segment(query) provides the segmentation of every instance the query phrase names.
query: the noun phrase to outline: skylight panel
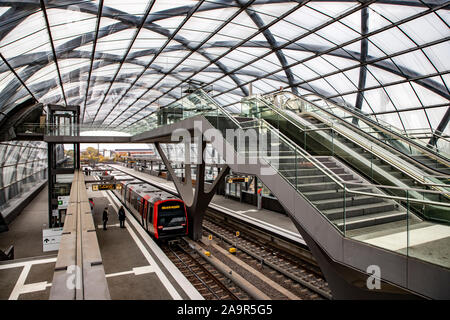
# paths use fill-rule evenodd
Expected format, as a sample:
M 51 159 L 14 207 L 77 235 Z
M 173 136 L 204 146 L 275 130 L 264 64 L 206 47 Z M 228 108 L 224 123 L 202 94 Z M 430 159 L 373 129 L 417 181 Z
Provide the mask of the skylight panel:
M 442 119 L 442 117 L 445 113 L 448 110 L 446 109 L 450 106 L 443 106 L 445 107 L 433 108 L 429 108 L 425 109 L 425 111 L 428 116 L 428 118 L 430 121 L 432 128 L 436 130 L 439 124 Z M 449 130 L 447 126 L 447 128 L 447 133 Z
M 296 80 L 300 82 L 300 81 L 304 81 L 317 77 L 317 73 L 313 71 L 305 65 L 303 64 L 299 64 L 291 67 L 290 68 L 293 73 L 295 78 L 297 78 Z
M 385 88 L 390 97 L 394 104 L 398 109 L 403 109 L 408 108 L 417 107 L 421 106 L 420 102 L 417 98 L 409 83 L 403 83 L 390 86 L 386 86 Z
M 337 70 L 338 69 L 324 59 L 320 57 L 318 57 L 304 62 L 304 65 L 308 66 L 310 68 L 315 72 L 318 74 L 322 75 L 327 74 L 333 72 Z
M 367 38 L 380 49 L 387 54 L 391 54 L 415 47 L 415 44 L 404 35 L 398 28 L 392 28 Z M 375 56 L 374 52 L 371 50 L 371 46 L 369 46 L 369 54 Z
M 425 75 L 435 73 L 436 71 L 421 50 L 417 50 L 405 54 L 393 57 L 392 59 L 399 68 L 406 74 L 416 73 L 420 75 Z
M 403 124 L 407 130 L 412 129 L 418 129 L 429 128 L 429 126 L 427 118 L 425 114 L 424 110 L 413 110 L 415 111 L 410 111 L 400 112 L 399 114 L 402 120 Z
M 311 30 L 323 24 L 331 19 L 325 15 L 322 14 L 312 9 L 307 6 L 303 6 L 283 19 L 294 24 L 305 28 Z
M 407 18 L 411 16 L 415 15 L 423 11 L 427 10 L 427 7 L 423 6 L 412 6 L 392 4 L 380 3 L 374 3 L 369 6 L 372 10 L 378 13 L 389 20 L 394 23 Z
M 57 78 L 58 77 L 56 69 L 56 63 L 52 62 L 46 66 L 42 68 L 37 72 L 35 72 L 32 76 L 25 80 L 25 83 L 28 85 L 35 83 Z
M 450 70 L 450 60 L 448 57 L 448 55 L 450 51 L 450 43 L 448 40 L 447 42 L 443 42 L 429 47 L 424 48 L 423 50 L 427 56 L 432 62 L 439 72 L 443 72 L 448 71 Z
M 339 45 L 359 37 L 361 35 L 356 32 L 345 26 L 339 22 L 335 22 L 330 25 L 317 31 L 316 34 L 320 35 L 329 41 L 333 42 L 335 44 Z
M 129 0 L 125 1 L 121 0 L 106 0 L 104 4 L 105 9 L 106 8 L 110 8 L 118 10 L 128 14 L 135 15 L 140 15 L 144 14 L 145 11 L 149 2 L 148 0 Z
M 432 42 L 450 36 L 449 28 L 433 13 L 429 14 L 400 25 L 400 29 L 401 29 L 409 36 L 419 45 Z
M 367 65 L 367 67 L 371 74 L 382 84 L 387 84 L 402 80 L 403 78 L 393 73 L 380 68 L 378 68 L 372 65 Z
M 343 73 L 337 73 L 339 74 L 332 75 L 324 78 L 327 82 L 332 84 L 333 87 L 339 94 L 353 91 L 357 89 L 357 87 L 354 82 L 353 82 L 346 77 Z M 351 79 L 357 83 L 358 83 L 358 78 Z
M 296 62 L 300 61 L 309 57 L 313 55 L 313 53 L 311 52 L 303 51 L 299 50 L 283 49 L 282 51 L 287 60 L 288 64 L 292 64 Z
M 308 2 L 307 6 L 329 16 L 336 17 L 343 14 L 348 11 L 349 11 L 353 8 L 358 6 L 359 4 L 358 2 L 354 3 L 355 2 L 344 2 L 326 1 L 320 2 Z
M 411 83 L 411 84 L 420 100 L 424 106 L 436 105 L 443 104 L 448 104 L 449 102 L 448 100 L 443 97 L 424 87 L 416 83 L 412 82 Z
M 258 29 L 251 19 L 245 12 L 240 13 L 233 21 L 229 23 L 223 28 L 219 32 L 220 35 L 231 37 L 235 39 L 244 39 L 255 33 Z
M 300 27 L 286 21 L 281 20 L 269 28 L 272 33 L 278 38 L 277 41 L 282 41 L 282 43 L 286 42 L 286 40 L 291 40 L 298 37 L 307 32 L 308 31 L 304 28 Z
M 380 112 L 391 111 L 396 110 L 396 109 L 393 104 L 385 90 L 381 88 L 376 88 L 378 89 L 365 90 L 364 93 L 364 97 L 367 102 L 374 111 L 375 112 Z
M 48 9 L 47 14 L 52 34 L 52 38 L 55 40 L 66 39 L 78 36 L 84 33 L 91 32 L 95 31 L 95 26 L 97 18 L 95 14 L 90 14 L 82 12 L 76 10 L 54 9 Z
M 335 93 L 339 94 L 339 92 L 331 85 L 323 79 L 318 79 L 311 82 L 308 82 L 308 85 L 319 94 L 326 97 L 329 96 L 337 94 Z

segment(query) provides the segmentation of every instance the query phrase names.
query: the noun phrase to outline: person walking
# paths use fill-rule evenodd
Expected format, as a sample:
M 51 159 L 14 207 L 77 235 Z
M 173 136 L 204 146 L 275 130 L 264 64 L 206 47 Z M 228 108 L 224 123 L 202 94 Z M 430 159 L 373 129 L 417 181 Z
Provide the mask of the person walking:
M 105 207 L 104 211 L 103 212 L 103 218 L 102 216 L 103 222 L 103 230 L 107 230 L 106 225 L 107 225 L 108 217 L 108 207 Z
M 119 220 L 120 224 L 120 228 L 125 228 L 125 211 L 123 206 L 121 206 L 118 212 Z

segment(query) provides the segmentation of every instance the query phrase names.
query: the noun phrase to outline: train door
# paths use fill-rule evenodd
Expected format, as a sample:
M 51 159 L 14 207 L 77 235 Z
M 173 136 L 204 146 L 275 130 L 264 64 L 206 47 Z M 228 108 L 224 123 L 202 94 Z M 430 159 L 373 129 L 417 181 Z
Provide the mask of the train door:
M 124 202 L 125 198 L 126 185 L 122 184 L 120 192 L 120 200 Z
M 128 189 L 127 187 L 127 191 L 126 198 L 129 200 L 124 202 L 128 202 L 128 203 L 131 209 L 132 206 L 131 199 L 132 188 L 130 186 Z
M 144 199 L 144 203 L 143 216 L 143 220 L 145 224 L 144 227 L 147 231 L 148 228 L 148 223 L 147 219 L 148 213 L 148 203 L 147 199 Z
M 150 196 L 148 200 L 147 198 L 147 230 L 152 234 L 154 233 L 153 220 L 153 215 L 154 217 L 153 210 L 153 206 L 151 202 L 150 201 Z
M 138 211 L 141 217 L 141 223 L 144 227 L 145 228 L 144 211 L 144 205 L 146 201 L 144 198 L 140 198 Z

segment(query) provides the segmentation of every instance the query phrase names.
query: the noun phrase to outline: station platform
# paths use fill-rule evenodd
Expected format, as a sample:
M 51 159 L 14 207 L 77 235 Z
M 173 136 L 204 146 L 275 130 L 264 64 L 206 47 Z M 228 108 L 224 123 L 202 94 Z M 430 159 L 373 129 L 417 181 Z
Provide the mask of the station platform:
M 0 234 L 0 247 L 4 249 L 10 245 L 14 245 L 14 260 L 0 262 L 0 300 L 45 300 L 49 298 L 50 291 L 56 260 L 57 251 L 43 252 L 43 245 L 42 230 L 47 228 L 48 218 L 48 190 L 45 186 L 40 192 L 8 226 L 10 230 Z
M 0 248 L 5 249 L 10 245 L 14 245 L 14 255 L 16 259 L 35 257 L 47 254 L 43 252 L 42 237 L 42 230 L 48 227 L 48 188 L 46 185 L 39 193 L 22 211 L 12 222 L 8 224 L 9 231 L 0 234 Z M 56 252 L 48 252 L 50 253 L 57 253 Z
M 306 245 L 295 226 L 289 217 L 283 214 L 265 209 L 259 210 L 256 207 L 246 203 L 242 203 L 225 197 L 221 195 L 215 195 L 211 201 L 210 207 L 245 221 L 251 224 L 259 227 L 301 244 Z M 131 176 L 144 180 L 161 188 L 173 192 L 177 192 L 173 182 L 141 172 L 117 164 L 110 166 Z
M 131 214 L 125 209 L 127 218 L 125 224 L 125 228 L 120 228 L 117 213 L 120 206 L 119 200 L 112 194 L 106 191 L 93 191 L 88 187 L 88 197 L 92 199 L 94 203 L 93 213 L 97 236 L 110 295 L 112 300 L 192 300 L 202 300 L 203 298 L 192 285 L 167 257 L 153 240 L 142 228 Z M 103 227 L 102 218 L 103 209 L 108 207 L 109 218 L 105 231 Z
M 104 191 L 92 192 L 89 187 L 87 196 L 94 200 L 94 210 L 93 215 L 104 268 L 111 299 L 116 300 L 145 300 L 187 300 L 191 299 L 202 300 L 203 298 L 193 286 L 165 255 L 127 211 L 126 229 L 120 229 L 117 214 L 119 203 L 113 196 Z M 0 262 L 0 300 L 49 300 L 57 257 L 58 251 L 43 252 L 42 237 L 42 229 L 47 228 L 48 218 L 48 191 L 45 187 L 9 226 L 9 231 L 0 234 L 0 244 L 3 249 L 13 244 L 15 249 L 15 260 Z M 105 206 L 109 206 L 109 219 L 106 232 L 102 229 L 102 213 Z

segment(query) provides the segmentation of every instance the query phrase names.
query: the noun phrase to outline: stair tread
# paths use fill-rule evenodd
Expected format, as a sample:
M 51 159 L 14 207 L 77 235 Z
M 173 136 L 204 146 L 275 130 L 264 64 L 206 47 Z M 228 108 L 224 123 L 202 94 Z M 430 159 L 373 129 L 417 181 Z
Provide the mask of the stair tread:
M 327 190 L 313 191 L 304 192 L 302 193 L 306 196 L 310 195 L 323 194 L 332 193 L 336 193 L 336 191 L 334 190 L 330 190 L 331 189 Z M 370 191 L 370 188 L 366 187 L 363 187 L 359 188 L 354 188 L 353 190 L 357 191 L 366 190 Z
M 328 176 L 324 174 L 319 174 L 321 175 L 304 176 L 301 175 L 297 176 L 298 179 L 304 179 L 315 178 L 324 177 L 328 177 Z M 352 174 L 348 173 L 339 173 L 341 174 L 336 174 L 336 175 L 340 176 L 347 175 L 351 175 L 352 177 Z M 297 178 L 295 176 L 293 177 L 289 177 L 289 179 L 293 179 Z
M 316 200 L 312 202 L 315 204 L 321 204 L 332 203 L 337 201 L 341 201 L 343 200 L 342 196 L 341 198 L 337 198 L 321 200 Z M 353 195 L 348 195 L 347 194 L 346 199 L 350 199 L 347 201 L 351 201 L 350 198 L 352 198 L 355 200 L 368 199 L 372 199 L 373 197 L 374 196 L 363 195 L 359 195 L 351 196 Z M 382 198 L 378 198 L 381 199 L 382 201 Z
M 405 216 L 408 214 L 404 211 L 389 211 L 387 212 L 375 213 L 364 215 L 353 217 L 349 217 L 344 220 L 346 220 L 345 224 L 359 223 L 361 222 L 390 217 L 399 216 Z M 338 225 L 343 225 L 343 219 L 339 218 L 341 219 L 337 219 L 331 221 Z
M 346 208 L 346 210 L 356 210 L 374 208 L 384 206 L 392 206 L 393 204 L 389 202 L 385 201 L 382 202 L 367 204 L 352 206 Z M 323 210 L 324 213 L 328 215 L 329 215 L 337 213 L 342 212 L 343 208 L 342 207 L 340 208 L 336 208 L 325 210 Z

